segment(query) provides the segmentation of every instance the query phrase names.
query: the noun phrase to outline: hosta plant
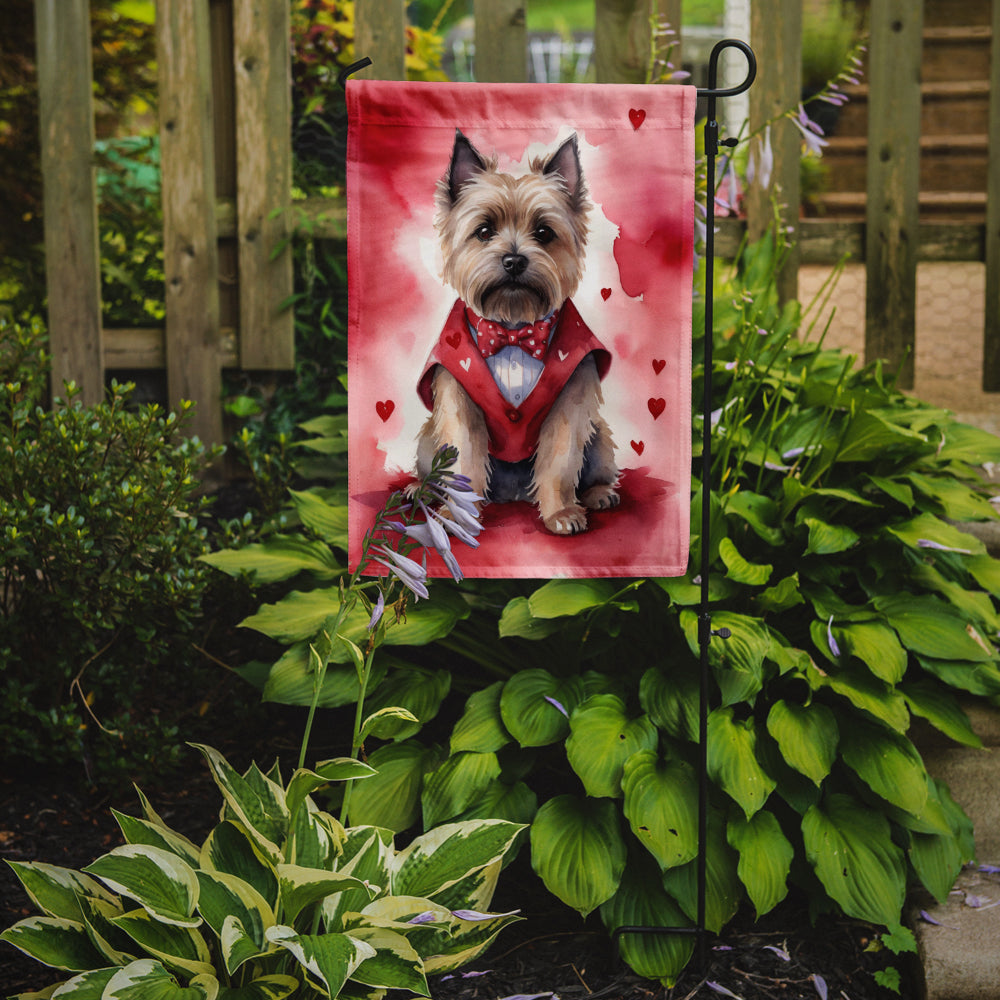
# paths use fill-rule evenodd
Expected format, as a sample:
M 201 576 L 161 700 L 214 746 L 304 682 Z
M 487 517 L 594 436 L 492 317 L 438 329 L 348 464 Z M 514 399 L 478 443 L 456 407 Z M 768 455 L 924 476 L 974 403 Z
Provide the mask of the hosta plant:
M 397 850 L 390 830 L 371 826 L 346 827 L 317 807 L 311 795 L 329 782 L 369 779 L 374 770 L 353 758 L 340 758 L 297 770 L 285 784 L 275 766 L 267 774 L 254 765 L 241 775 L 216 750 L 201 746 L 224 802 L 220 820 L 200 846 L 167 826 L 141 794 L 142 819 L 115 813 L 126 841 L 79 872 L 42 863 L 12 862 L 11 866 L 40 912 L 4 930 L 1 938 L 69 978 L 37 996 L 84 1000 L 280 1000 L 285 997 L 380 998 L 393 988 L 428 997 L 427 975 L 453 969 L 476 957 L 517 914 L 487 912 L 503 860 L 522 827 L 499 820 L 446 824 Z

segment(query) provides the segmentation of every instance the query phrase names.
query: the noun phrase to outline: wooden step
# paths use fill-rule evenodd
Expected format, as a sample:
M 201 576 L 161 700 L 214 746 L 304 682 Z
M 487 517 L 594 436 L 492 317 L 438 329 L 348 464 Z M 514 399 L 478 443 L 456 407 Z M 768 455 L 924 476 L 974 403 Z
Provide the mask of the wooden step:
M 923 52 L 921 66 L 921 78 L 926 83 L 963 80 L 988 80 L 990 75 L 990 50 L 992 31 L 989 25 L 964 26 L 942 26 L 925 28 L 923 35 Z
M 986 201 L 986 192 L 919 192 L 919 213 L 922 220 L 943 220 L 981 223 L 985 217 Z M 849 192 L 829 192 L 818 196 L 814 199 L 824 217 L 863 220 L 866 214 L 867 197 L 863 191 Z

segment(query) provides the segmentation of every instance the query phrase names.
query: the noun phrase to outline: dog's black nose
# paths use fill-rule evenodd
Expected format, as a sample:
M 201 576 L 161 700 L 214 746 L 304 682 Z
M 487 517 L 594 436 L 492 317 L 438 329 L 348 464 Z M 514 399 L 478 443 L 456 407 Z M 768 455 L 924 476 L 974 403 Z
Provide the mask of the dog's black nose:
M 527 258 L 520 254 L 510 253 L 503 256 L 501 260 L 502 265 L 506 272 L 512 277 L 517 277 L 521 275 L 526 268 L 528 263 Z

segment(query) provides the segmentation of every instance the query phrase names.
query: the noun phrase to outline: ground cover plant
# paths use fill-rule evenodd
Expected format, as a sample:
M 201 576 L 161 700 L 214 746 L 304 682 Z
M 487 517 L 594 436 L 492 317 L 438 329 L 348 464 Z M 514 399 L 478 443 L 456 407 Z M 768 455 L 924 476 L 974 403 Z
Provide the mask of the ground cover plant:
M 942 900 L 973 851 L 970 823 L 943 785 L 929 778 L 908 734 L 912 719 L 920 716 L 962 745 L 979 744 L 956 696 L 1000 696 L 997 648 L 1000 563 L 951 522 L 994 518 L 974 466 L 1000 459 L 999 440 L 900 393 L 879 363 L 857 368 L 851 358 L 825 348 L 796 303 L 779 307 L 773 281 L 784 248 L 771 237 L 748 248 L 716 288 L 711 536 L 700 539 L 700 481 L 695 477 L 692 567 L 699 567 L 701 544 L 710 545 L 712 624 L 732 634 L 711 644 L 707 927 L 717 933 L 745 903 L 763 917 L 794 888 L 807 893 L 814 915 L 831 910 L 878 925 L 896 950 L 913 946 L 900 917 L 907 885 L 920 883 Z M 400 705 L 413 715 L 367 741 L 368 760 L 379 773 L 355 790 L 350 819 L 400 830 L 484 817 L 530 823 L 531 863 L 552 894 L 583 915 L 598 911 L 608 930 L 630 924 L 690 925 L 695 918 L 699 581 L 694 570 L 679 579 L 475 583 L 409 611 L 384 672 L 371 678 L 369 705 Z M 303 704 L 312 690 L 307 650 L 343 561 L 341 534 L 318 534 L 317 524 L 343 522 L 337 495 L 307 491 L 292 497 L 304 527 L 227 556 L 227 569 L 288 581 L 288 593 L 243 623 L 288 645 L 278 663 L 247 669 L 269 699 Z M 622 939 L 623 956 L 640 974 L 672 983 L 691 957 L 690 938 L 633 936 Z M 323 680 L 321 704 L 350 705 L 353 668 L 345 653 Z M 453 690 L 469 695 L 444 733 L 433 721 Z

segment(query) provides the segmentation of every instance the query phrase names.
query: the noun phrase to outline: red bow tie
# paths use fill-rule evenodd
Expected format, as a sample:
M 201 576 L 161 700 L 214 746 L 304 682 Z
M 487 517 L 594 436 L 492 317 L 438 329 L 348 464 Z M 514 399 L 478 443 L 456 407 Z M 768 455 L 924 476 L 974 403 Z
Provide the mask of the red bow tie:
M 550 333 L 558 318 L 558 310 L 546 318 L 531 324 L 511 329 L 500 324 L 480 317 L 470 309 L 467 309 L 467 319 L 477 335 L 477 344 L 483 358 L 488 358 L 507 346 L 515 346 L 537 359 L 544 358 Z

